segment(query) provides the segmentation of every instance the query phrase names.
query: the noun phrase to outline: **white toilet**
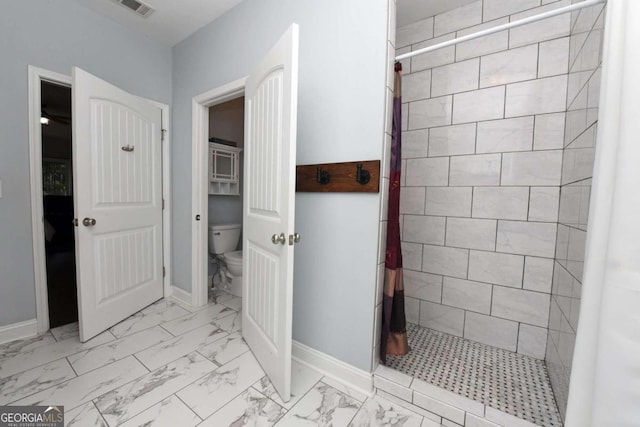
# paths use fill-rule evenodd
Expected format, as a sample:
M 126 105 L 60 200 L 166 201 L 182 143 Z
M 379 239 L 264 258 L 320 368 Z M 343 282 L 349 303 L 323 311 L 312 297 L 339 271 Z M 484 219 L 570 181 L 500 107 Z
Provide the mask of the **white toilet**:
M 242 296 L 242 250 L 236 251 L 240 235 L 241 229 L 241 224 L 215 224 L 209 226 L 209 235 L 208 242 L 209 252 L 222 257 L 227 267 L 227 276 L 230 280 L 231 284 L 229 292 L 234 295 L 240 297 Z

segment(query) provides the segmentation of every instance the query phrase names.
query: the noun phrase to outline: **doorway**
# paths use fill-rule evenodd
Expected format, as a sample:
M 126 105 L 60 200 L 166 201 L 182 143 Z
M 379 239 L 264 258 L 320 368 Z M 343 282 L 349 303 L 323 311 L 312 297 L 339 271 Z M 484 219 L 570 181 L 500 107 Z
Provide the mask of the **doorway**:
M 242 237 L 243 258 L 242 263 L 242 335 L 284 401 L 290 398 L 291 372 L 293 273 L 294 242 L 298 76 L 298 26 L 293 24 L 247 77 L 196 96 L 192 100 L 192 216 L 192 302 L 197 308 L 207 302 L 208 200 L 209 173 L 208 135 L 209 107 L 245 95 L 244 137 L 245 141 Z M 288 236 L 289 245 L 285 245 Z
M 72 154 L 71 87 L 50 82 L 41 81 L 41 115 L 40 119 L 42 136 L 42 177 L 45 253 L 49 319 L 50 329 L 78 321 L 75 244 L 73 220 L 74 216 Z
M 78 234 L 73 235 L 73 239 L 54 243 L 53 239 L 58 231 L 52 224 L 52 219 L 45 221 L 45 202 L 47 212 L 61 216 L 68 215 L 69 209 L 64 209 L 61 204 L 71 204 L 71 217 L 64 223 L 70 225 L 75 224 L 78 199 L 74 200 L 49 204 L 44 190 L 46 185 L 64 188 L 59 192 L 77 195 L 80 188 L 77 179 L 74 183 L 74 166 L 82 156 L 78 156 L 77 147 L 73 147 L 73 160 L 70 153 L 61 159 L 49 159 L 46 132 L 43 136 L 43 128 L 51 125 L 53 121 L 67 122 L 71 125 L 71 114 L 66 115 L 56 110 L 46 97 L 45 84 L 64 87 L 73 97 L 71 76 L 29 66 L 29 144 L 31 195 L 31 214 L 36 304 L 36 317 L 37 329 L 32 332 L 33 335 L 43 333 L 56 326 L 58 320 L 50 322 L 50 298 L 48 284 L 51 274 L 64 278 L 65 282 L 78 273 L 78 259 L 83 252 L 78 252 L 77 247 L 72 255 L 66 249 L 70 246 L 77 245 Z M 171 271 L 170 230 L 171 196 L 170 173 L 171 155 L 168 105 L 131 95 L 114 87 L 113 88 L 129 98 L 132 104 L 143 103 L 157 110 L 157 120 L 154 128 L 157 136 L 155 140 L 160 152 L 154 155 L 160 160 L 153 169 L 159 171 L 152 179 L 161 191 L 153 193 L 153 205 L 161 206 L 161 218 L 156 237 L 161 243 L 155 253 L 159 253 L 161 257 L 153 256 L 158 267 L 153 269 L 153 274 L 160 278 L 161 290 L 160 297 L 169 297 L 173 291 L 170 285 Z M 72 296 L 64 301 L 76 303 L 74 310 L 63 306 L 65 312 L 74 311 L 80 324 L 83 325 L 82 310 L 85 306 L 77 299 L 82 292 L 70 290 L 66 285 L 65 295 Z M 104 240 L 104 226 L 109 222 L 98 219 L 99 223 L 94 234 Z M 58 266 L 60 256 L 48 260 L 47 254 L 65 252 L 63 267 Z M 86 218 L 78 224 L 86 231 L 96 222 L 91 223 L 91 218 Z M 82 281 L 80 276 L 75 280 L 77 290 L 82 288 Z M 97 283 L 90 277 L 84 282 L 92 287 Z M 109 83 L 93 79 L 99 86 L 106 87 Z M 104 316 L 90 316 L 85 317 L 85 326 L 88 319 L 99 319 Z M 57 178 L 51 183 L 45 182 L 51 174 Z M 51 305 L 60 300 L 51 294 Z M 49 125 L 40 124 L 45 118 L 49 118 Z M 80 86 L 74 84 L 77 94 Z M 79 182 L 85 184 L 92 180 L 84 180 Z M 144 147 L 140 145 L 139 149 L 144 154 Z M 92 162 L 79 162 L 87 166 Z M 78 68 L 74 74 L 83 73 Z M 85 83 L 89 73 L 84 73 Z M 66 316 L 62 322 L 66 322 L 70 319 Z M 79 231 L 74 225 L 71 230 Z M 81 119 L 75 124 L 84 123 Z M 48 173 L 47 168 L 54 171 Z M 55 274 L 63 271 L 63 275 Z M 84 290 L 92 291 L 91 287 Z M 67 182 L 66 188 L 62 183 Z M 66 167 L 68 174 L 64 173 Z
M 210 237 L 208 242 L 209 260 L 209 278 L 210 292 L 215 291 L 241 298 L 242 288 L 242 224 L 243 208 L 242 185 L 244 134 L 245 98 L 241 96 L 209 107 L 209 162 L 208 233 Z
M 210 286 L 208 238 L 209 232 L 209 187 L 210 183 L 209 172 L 210 108 L 244 97 L 246 78 L 242 78 L 218 88 L 203 93 L 193 99 L 193 127 L 192 174 L 192 211 L 195 219 L 192 229 L 192 278 L 193 288 L 189 299 L 183 302 L 199 308 L 208 302 L 208 290 Z M 240 207 L 242 207 L 242 198 L 240 198 Z M 181 294 L 177 294 L 178 299 Z

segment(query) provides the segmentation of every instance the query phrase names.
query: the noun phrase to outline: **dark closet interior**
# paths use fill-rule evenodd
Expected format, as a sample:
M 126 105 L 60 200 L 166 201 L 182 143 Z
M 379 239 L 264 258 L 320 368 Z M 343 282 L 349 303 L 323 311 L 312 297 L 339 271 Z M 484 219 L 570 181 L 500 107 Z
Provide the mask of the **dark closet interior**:
M 42 81 L 41 92 L 42 164 L 44 224 L 49 317 L 51 328 L 78 321 L 74 231 L 73 221 L 74 217 L 72 159 L 71 96 L 71 88 Z

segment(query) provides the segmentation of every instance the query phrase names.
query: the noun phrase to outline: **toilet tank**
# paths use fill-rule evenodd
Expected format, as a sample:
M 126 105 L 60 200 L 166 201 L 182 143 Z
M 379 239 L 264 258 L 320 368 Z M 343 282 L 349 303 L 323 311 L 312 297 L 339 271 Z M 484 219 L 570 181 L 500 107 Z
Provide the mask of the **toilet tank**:
M 215 224 L 209 226 L 209 238 L 208 240 L 209 252 L 215 254 L 222 254 L 228 252 L 235 251 L 237 247 L 240 235 L 241 228 L 241 224 Z

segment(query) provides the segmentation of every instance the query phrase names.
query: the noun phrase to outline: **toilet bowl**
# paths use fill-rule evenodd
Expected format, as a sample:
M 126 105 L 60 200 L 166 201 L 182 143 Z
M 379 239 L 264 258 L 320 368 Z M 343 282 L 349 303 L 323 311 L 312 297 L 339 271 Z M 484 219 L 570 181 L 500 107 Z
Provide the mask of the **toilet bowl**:
M 238 297 L 242 297 L 242 271 L 243 267 L 242 254 L 242 250 L 225 253 L 223 256 L 228 271 L 227 276 L 230 279 L 231 283 L 229 290 L 231 294 Z
M 238 251 L 228 252 L 223 255 L 225 262 L 230 273 L 235 277 L 242 276 L 242 265 L 243 267 L 242 251 L 240 250 Z
M 226 268 L 226 276 L 231 285 L 225 290 L 236 296 L 241 297 L 242 293 L 242 251 L 236 250 L 240 236 L 241 224 L 215 224 L 209 226 L 209 252 L 222 260 Z

